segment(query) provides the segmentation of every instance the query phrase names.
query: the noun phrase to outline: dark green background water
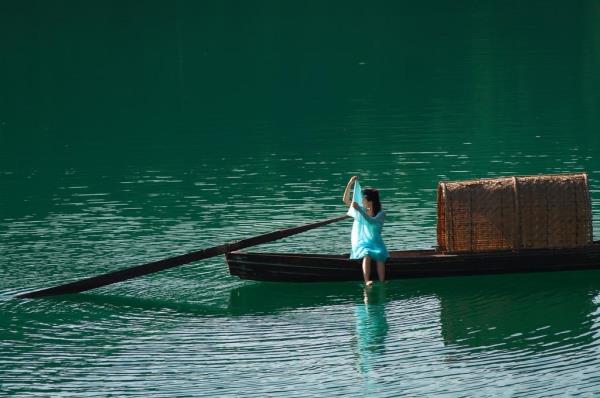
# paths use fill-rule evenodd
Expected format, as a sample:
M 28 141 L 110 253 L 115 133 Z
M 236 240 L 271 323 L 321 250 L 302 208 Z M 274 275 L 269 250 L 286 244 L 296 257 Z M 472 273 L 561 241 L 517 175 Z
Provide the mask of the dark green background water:
M 393 281 L 366 294 L 359 283 L 292 285 L 241 281 L 229 276 L 221 257 L 75 296 L 43 300 L 14 300 L 13 294 L 343 213 L 342 190 L 350 175 L 359 174 L 364 185 L 379 187 L 388 217 L 383 236 L 390 249 L 421 248 L 435 245 L 435 188 L 438 180 L 585 170 L 590 176 L 596 231 L 600 226 L 600 131 L 600 1 L 588 1 L 261 2 L 9 1 L 0 2 L 0 393 L 28 396 L 185 396 L 220 395 L 341 396 L 522 395 L 538 396 L 591 394 L 600 390 L 600 272 L 583 272 Z M 347 253 L 350 224 L 342 222 L 252 250 Z

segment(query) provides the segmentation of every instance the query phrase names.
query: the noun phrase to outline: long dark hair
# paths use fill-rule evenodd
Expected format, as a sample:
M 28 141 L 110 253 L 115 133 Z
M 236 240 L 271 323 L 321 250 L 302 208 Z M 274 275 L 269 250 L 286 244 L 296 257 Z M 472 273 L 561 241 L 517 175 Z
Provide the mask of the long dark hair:
M 381 204 L 379 195 L 379 191 L 376 189 L 370 188 L 366 188 L 368 189 L 363 189 L 362 193 L 368 201 L 372 202 L 373 212 L 373 216 L 376 216 L 381 210 Z

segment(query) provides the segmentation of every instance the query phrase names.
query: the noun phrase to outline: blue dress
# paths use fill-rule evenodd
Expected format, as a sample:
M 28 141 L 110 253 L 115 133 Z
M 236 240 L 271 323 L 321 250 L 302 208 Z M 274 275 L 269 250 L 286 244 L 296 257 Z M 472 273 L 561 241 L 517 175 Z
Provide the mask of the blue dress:
M 358 210 L 351 207 L 348 211 L 348 215 L 354 218 L 351 236 L 352 247 L 350 255 L 350 259 L 361 259 L 368 255 L 372 260 L 385 262 L 389 256 L 389 254 L 382 239 L 381 234 L 385 216 L 385 212 L 381 211 L 374 217 L 369 216 L 361 205 L 362 199 L 362 191 L 359 183 L 356 180 L 354 190 L 353 201 L 359 204 Z

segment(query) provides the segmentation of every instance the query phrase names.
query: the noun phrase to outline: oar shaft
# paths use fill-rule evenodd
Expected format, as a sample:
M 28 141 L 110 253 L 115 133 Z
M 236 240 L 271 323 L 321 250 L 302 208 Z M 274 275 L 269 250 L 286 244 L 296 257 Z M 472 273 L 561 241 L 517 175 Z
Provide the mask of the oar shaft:
M 225 253 L 226 244 L 220 246 L 211 248 L 174 257 L 153 262 L 103 274 L 83 279 L 69 283 L 24 294 L 18 295 L 17 298 L 36 298 L 57 295 L 76 293 L 85 291 L 156 272 L 163 270 Z
M 305 225 L 272 232 L 249 238 L 229 244 L 225 244 L 202 250 L 144 264 L 83 279 L 69 283 L 45 289 L 22 294 L 15 296 L 18 298 L 36 298 L 57 295 L 82 292 L 115 283 L 193 262 L 260 244 L 265 243 L 310 230 L 322 226 L 339 221 L 347 217 L 346 215 Z

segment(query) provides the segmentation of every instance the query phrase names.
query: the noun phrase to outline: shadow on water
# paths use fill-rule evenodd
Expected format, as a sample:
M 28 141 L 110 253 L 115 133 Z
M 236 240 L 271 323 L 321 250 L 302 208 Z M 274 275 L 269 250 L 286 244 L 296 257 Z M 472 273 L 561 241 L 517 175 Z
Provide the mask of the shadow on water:
M 100 306 L 111 309 L 107 312 L 111 313 L 116 307 L 122 311 L 129 310 L 136 312 L 169 312 L 183 315 L 202 316 L 211 316 L 216 317 L 229 315 L 227 310 L 216 306 L 190 302 L 180 302 L 166 299 L 146 298 L 137 298 L 129 296 L 124 296 L 105 294 L 84 293 L 78 294 L 66 295 L 54 298 L 48 298 L 58 304 L 62 303 L 77 306 L 82 304 Z

